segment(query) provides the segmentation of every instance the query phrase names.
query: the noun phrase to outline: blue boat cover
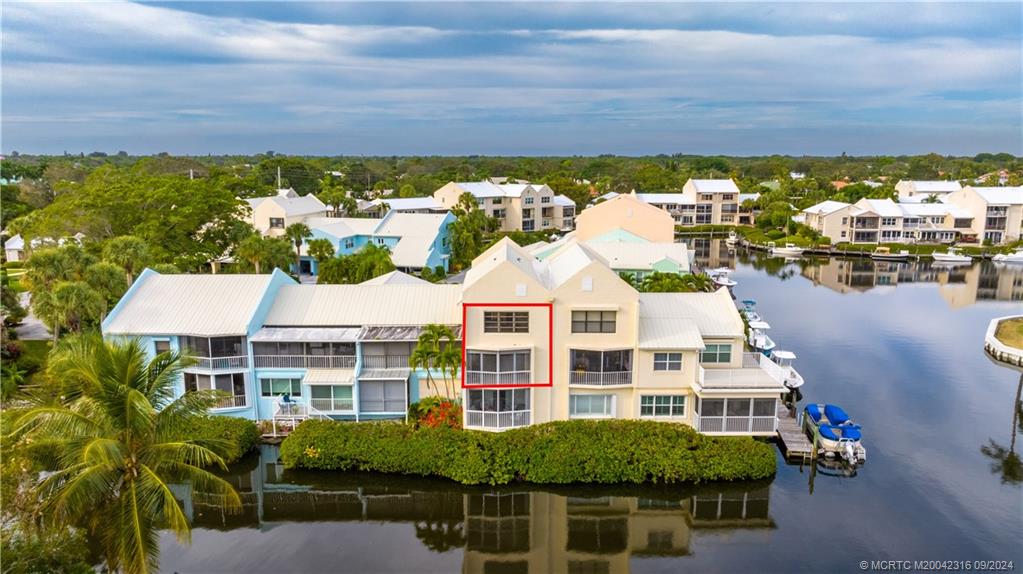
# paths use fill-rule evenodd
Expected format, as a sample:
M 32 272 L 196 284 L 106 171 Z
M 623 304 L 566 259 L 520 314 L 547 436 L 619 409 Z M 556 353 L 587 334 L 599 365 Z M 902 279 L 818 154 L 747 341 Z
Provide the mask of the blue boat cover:
M 861 434 L 859 428 L 854 426 L 848 426 L 846 427 L 842 427 L 841 430 L 843 438 L 854 440 L 861 440 Z
M 756 305 L 756 301 L 751 299 L 745 299 L 747 300 L 742 300 L 742 303 L 744 306 L 751 307 Z
M 810 404 L 805 407 L 806 413 L 816 425 L 821 419 L 821 413 L 817 404 Z
M 821 436 L 826 439 L 838 441 L 840 437 L 833 431 L 833 427 L 827 424 L 823 424 L 818 427 Z
M 830 424 L 835 425 L 840 425 L 848 422 L 851 418 L 839 407 L 828 403 L 825 407 L 824 412 Z
M 861 439 L 860 431 L 854 427 L 845 427 L 822 424 L 819 428 L 820 433 L 823 438 L 836 441 L 842 439 L 855 440 L 857 441 Z

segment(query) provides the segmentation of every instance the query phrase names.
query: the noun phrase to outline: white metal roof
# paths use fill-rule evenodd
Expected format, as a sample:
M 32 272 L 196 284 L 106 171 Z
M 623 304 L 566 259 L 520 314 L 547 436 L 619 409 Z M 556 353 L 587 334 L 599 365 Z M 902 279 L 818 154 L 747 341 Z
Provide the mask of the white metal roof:
M 645 243 L 623 242 L 585 242 L 586 246 L 606 260 L 611 268 L 617 270 L 651 270 L 655 264 L 665 259 L 669 259 L 680 265 L 683 271 L 688 271 L 690 267 L 687 246 L 683 243 Z
M 842 202 L 830 200 L 827 200 L 814 205 L 803 210 L 802 212 L 814 214 L 827 215 L 834 212 L 849 206 L 850 204 Z
M 346 327 L 334 328 L 328 327 L 294 328 L 264 327 L 255 333 L 249 340 L 253 342 L 351 342 L 358 340 L 360 329 L 356 327 Z
M 700 193 L 733 193 L 738 194 L 739 190 L 733 180 L 729 179 L 692 179 L 695 189 Z
M 890 199 L 862 199 L 856 206 L 867 209 L 883 217 L 902 217 L 904 214 L 900 206 Z
M 263 324 L 270 326 L 289 326 L 293 327 L 383 325 L 461 324 L 460 302 L 462 286 L 445 284 L 386 284 L 382 285 L 288 285 L 281 288 Z
M 975 187 L 974 189 L 984 200 L 990 204 L 1003 205 L 1016 205 L 1023 204 L 1023 187 Z
M 575 202 L 567 196 L 563 195 L 555 195 L 552 199 L 553 204 L 558 205 L 565 207 L 575 207 Z
M 503 197 L 520 197 L 528 189 L 532 189 L 538 193 L 546 186 L 542 184 L 519 183 L 511 184 L 498 184 L 488 181 L 481 181 L 479 182 L 456 182 L 456 185 L 464 191 L 469 193 L 478 198 Z
M 744 333 L 744 326 L 727 287 L 712 293 L 639 293 L 640 318 L 681 319 L 689 319 L 696 325 L 703 337 L 742 337 Z
M 534 256 L 524 250 L 508 237 L 504 237 L 473 260 L 472 265 L 465 275 L 464 286 L 468 287 L 502 263 L 508 262 L 514 265 L 527 275 L 539 283 L 544 283 L 537 270 L 541 267 Z
M 948 193 L 958 191 L 961 187 L 960 183 L 956 181 L 922 180 L 912 180 L 908 182 L 913 186 L 915 192 L 922 193 Z
M 301 382 L 308 384 L 331 385 L 331 384 L 348 385 L 353 384 L 355 376 L 354 369 L 320 369 L 313 368 L 307 369 Z
M 972 218 L 972 214 L 966 210 L 955 205 L 947 203 L 901 203 L 900 201 L 899 206 L 905 215 L 918 217 L 923 216 L 937 216 L 952 215 L 959 218 Z
M 327 211 L 327 206 L 312 194 L 304 196 L 291 197 L 279 195 L 261 198 L 254 198 L 246 200 L 250 205 L 254 209 L 265 201 L 269 201 L 275 203 L 283 209 L 286 216 L 298 216 Z
M 272 275 L 208 275 L 186 274 L 163 275 L 150 271 L 138 279 L 139 282 L 105 328 L 106 334 L 141 335 L 191 335 L 200 336 L 245 335 L 252 318 L 270 283 Z
M 442 208 L 438 201 L 431 196 L 426 197 L 400 198 L 375 199 L 367 205 L 376 206 L 382 204 L 386 204 L 390 210 L 396 211 L 419 210 L 423 209 L 436 210 L 441 210 Z
M 7 240 L 4 244 L 4 249 L 16 250 L 20 250 L 24 248 L 24 240 L 20 234 L 17 234 L 7 239 Z
M 311 229 L 316 229 L 338 238 L 350 237 L 356 235 L 372 235 L 383 220 L 382 218 L 346 218 L 318 217 L 307 220 L 306 223 Z
M 669 349 L 701 349 L 705 348 L 699 329 L 693 320 L 681 317 L 675 318 L 641 317 L 639 321 L 639 348 L 648 350 Z
M 684 193 L 637 193 L 635 197 L 646 203 L 654 205 L 675 204 L 686 204 L 695 203 L 695 199 L 687 197 Z
M 402 284 L 429 284 L 429 282 L 409 274 L 396 270 L 366 281 L 360 284 L 363 285 Z

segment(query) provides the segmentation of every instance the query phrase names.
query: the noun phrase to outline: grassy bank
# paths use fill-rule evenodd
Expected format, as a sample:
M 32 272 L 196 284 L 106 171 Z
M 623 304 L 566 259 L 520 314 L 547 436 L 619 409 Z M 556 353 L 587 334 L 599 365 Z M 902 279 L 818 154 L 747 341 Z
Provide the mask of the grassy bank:
M 684 425 L 634 420 L 560 421 L 494 433 L 436 428 L 418 428 L 398 423 L 346 423 L 312 420 L 302 423 L 281 445 L 281 457 L 286 467 L 316 470 L 367 471 L 447 478 L 465 484 L 505 484 L 518 481 L 538 484 L 615 483 L 696 483 L 712 481 L 749 480 L 772 477 L 775 472 L 775 456 L 771 446 L 748 437 L 707 437 Z
M 1005 344 L 1016 348 L 1023 349 L 1023 318 L 1017 318 L 1000 321 L 994 336 L 1000 341 Z

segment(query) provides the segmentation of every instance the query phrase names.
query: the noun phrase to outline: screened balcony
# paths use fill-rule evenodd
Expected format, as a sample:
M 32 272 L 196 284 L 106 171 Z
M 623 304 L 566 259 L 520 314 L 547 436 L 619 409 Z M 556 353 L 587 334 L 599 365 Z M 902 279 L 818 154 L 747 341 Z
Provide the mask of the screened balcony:
M 255 342 L 253 346 L 253 359 L 255 368 L 323 368 L 350 369 L 355 367 L 355 343 L 321 342 Z
M 469 386 L 482 385 L 516 385 L 529 384 L 531 380 L 531 351 L 527 350 L 505 351 L 479 351 L 469 350 L 466 354 L 465 384 Z
M 246 345 L 246 337 L 240 336 L 212 337 L 212 338 L 188 336 L 180 336 L 179 341 L 182 352 L 192 357 L 195 362 L 190 368 L 213 370 L 225 370 L 246 368 L 248 364 Z
M 620 350 L 602 351 L 582 350 L 570 349 L 570 384 L 579 385 L 602 386 L 619 386 L 632 384 L 632 350 Z
M 475 389 L 466 391 L 465 420 L 465 427 L 487 430 L 499 430 L 527 426 L 531 423 L 530 398 L 530 389 Z
M 698 399 L 696 407 L 697 411 L 694 420 L 694 427 L 701 432 L 712 434 L 722 433 L 729 434 L 760 434 L 773 435 L 777 430 L 777 419 L 776 412 L 778 400 L 771 398 L 727 397 L 729 398 Z

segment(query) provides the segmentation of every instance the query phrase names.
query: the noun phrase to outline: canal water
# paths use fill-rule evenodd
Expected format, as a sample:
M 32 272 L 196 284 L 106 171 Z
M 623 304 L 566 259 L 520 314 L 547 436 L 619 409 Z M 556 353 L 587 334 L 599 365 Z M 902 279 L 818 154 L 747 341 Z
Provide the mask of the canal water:
M 861 560 L 1014 560 L 1015 569 L 1023 568 L 1023 498 L 1020 467 L 1011 450 L 1023 450 L 1023 423 L 1014 418 L 1021 373 L 988 360 L 981 345 L 989 319 L 1023 309 L 1023 266 L 1005 269 L 986 262 L 948 270 L 925 263 L 876 263 L 867 259 L 825 259 L 788 262 L 755 253 L 733 253 L 719 240 L 693 241 L 697 261 L 705 266 L 733 266 L 737 298 L 755 298 L 779 348 L 794 351 L 804 380 L 804 401 L 837 403 L 863 426 L 869 460 L 852 477 L 838 469 L 787 466 L 779 456 L 779 473 L 772 481 L 698 487 L 532 488 L 527 487 L 465 488 L 443 481 L 369 475 L 284 471 L 272 446 L 236 465 L 229 478 L 243 494 L 244 513 L 225 516 L 216 500 L 181 487 L 179 494 L 194 525 L 191 545 L 182 545 L 167 533 L 161 536 L 161 569 L 166 572 L 478 572 L 482 573 L 751 572 L 859 572 Z

